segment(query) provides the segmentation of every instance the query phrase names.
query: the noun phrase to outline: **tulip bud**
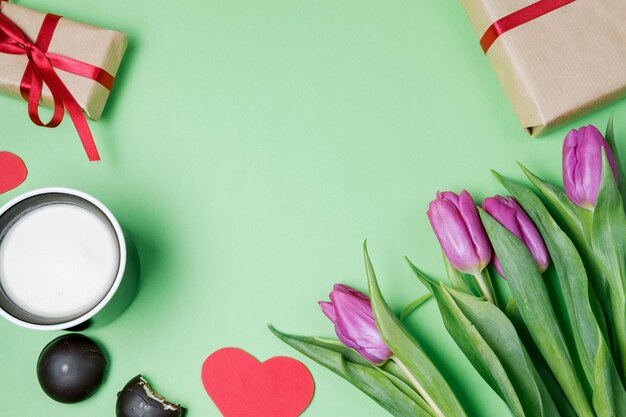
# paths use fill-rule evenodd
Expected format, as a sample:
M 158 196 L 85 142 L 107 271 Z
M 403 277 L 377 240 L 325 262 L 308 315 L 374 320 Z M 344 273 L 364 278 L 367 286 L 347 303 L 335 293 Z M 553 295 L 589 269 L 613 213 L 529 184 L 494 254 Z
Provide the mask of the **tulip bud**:
M 490 262 L 492 253 L 491 246 L 471 195 L 466 191 L 462 191 L 460 195 L 450 192 L 443 192 L 437 193 L 437 198 L 430 203 L 427 214 L 432 227 L 443 250 L 450 263 L 458 270 L 467 274 L 478 275 Z
M 563 144 L 563 160 L 562 167 L 564 188 L 569 199 L 578 206 L 585 209 L 593 209 L 596 203 L 602 176 L 602 150 L 603 148 L 614 175 L 616 183 L 618 179 L 615 161 L 609 145 L 595 126 L 589 125 L 576 130 L 571 130 L 567 135 Z
M 391 357 L 392 353 L 382 339 L 376 325 L 370 300 L 366 295 L 350 287 L 340 284 L 335 284 L 330 295 L 331 302 L 318 302 L 325 315 L 333 322 L 337 336 L 344 345 L 355 350 L 364 358 L 372 364 L 381 365 Z
M 501 196 L 497 195 L 493 197 L 486 198 L 483 202 L 482 208 L 509 231 L 524 243 L 535 261 L 539 270 L 543 273 L 548 267 L 550 262 L 549 255 L 544 242 L 539 232 L 528 216 L 513 197 L 504 198 Z M 494 266 L 501 276 L 505 276 L 503 272 L 497 256 L 494 254 L 493 260 Z

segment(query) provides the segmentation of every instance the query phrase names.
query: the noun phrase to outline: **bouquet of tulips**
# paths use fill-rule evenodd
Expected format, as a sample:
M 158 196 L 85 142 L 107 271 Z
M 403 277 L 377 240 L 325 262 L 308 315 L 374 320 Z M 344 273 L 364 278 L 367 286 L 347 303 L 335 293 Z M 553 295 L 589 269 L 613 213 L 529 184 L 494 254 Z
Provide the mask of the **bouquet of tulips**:
M 612 116 L 604 137 L 593 125 L 570 131 L 563 144 L 563 191 L 520 166 L 534 189 L 493 173 L 511 196 L 486 198 L 479 209 L 467 191 L 439 193 L 428 209 L 428 217 L 443 251 L 448 282 L 432 279 L 409 261 L 409 266 L 437 302 L 446 329 L 481 376 L 502 399 L 514 417 L 626 417 L 626 393 L 624 387 L 626 369 L 626 218 L 619 179 L 623 178 L 614 148 Z M 333 323 L 339 340 L 289 335 L 269 327 L 283 341 L 347 380 L 395 416 L 438 417 L 463 417 L 467 415 L 448 383 L 383 298 L 367 250 L 363 247 L 370 296 L 338 283 L 330 294 L 330 302 L 320 302 L 321 310 Z M 504 292 L 495 293 L 489 264 L 506 282 Z M 423 297 L 406 307 L 401 316 L 408 314 L 423 302 Z

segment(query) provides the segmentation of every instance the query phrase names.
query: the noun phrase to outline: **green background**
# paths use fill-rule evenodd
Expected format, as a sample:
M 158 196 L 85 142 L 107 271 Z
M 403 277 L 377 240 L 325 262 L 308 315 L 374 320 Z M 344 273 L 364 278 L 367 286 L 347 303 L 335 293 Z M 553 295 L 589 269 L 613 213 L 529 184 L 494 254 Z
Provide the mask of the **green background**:
M 40 349 L 59 333 L 27 331 L 0 320 L 0 413 L 4 416 L 113 416 L 116 392 L 135 375 L 142 372 L 167 398 L 187 405 L 190 417 L 221 415 L 203 390 L 199 374 L 204 358 L 221 347 L 239 346 L 262 360 L 281 354 L 296 357 L 309 366 L 317 384 L 315 397 L 305 416 L 387 416 L 386 412 L 347 383 L 281 343 L 265 328 L 269 322 L 286 332 L 331 336 L 334 329 L 318 310 L 317 301 L 325 298 L 335 281 L 365 289 L 361 244 L 367 238 L 384 294 L 396 311 L 425 291 L 402 262 L 405 254 L 437 277 L 443 274 L 439 249 L 424 212 L 438 189 L 469 189 L 477 200 L 502 190 L 491 176 L 490 167 L 518 178 L 517 159 L 548 179 L 559 180 L 561 141 L 568 129 L 595 122 L 603 129 L 610 111 L 616 111 L 618 139 L 626 137 L 626 106 L 623 101 L 538 139 L 530 139 L 521 129 L 457 0 L 419 1 L 184 0 L 179 2 L 163 1 L 28 0 L 17 3 L 128 33 L 130 46 L 102 121 L 90 123 L 103 159 L 101 163 L 88 163 L 69 118 L 54 131 L 36 127 L 29 121 L 24 102 L 0 96 L 1 149 L 21 155 L 30 170 L 26 183 L 0 197 L 0 204 L 25 191 L 46 186 L 68 186 L 88 192 L 105 202 L 134 237 L 143 267 L 141 290 L 128 311 L 111 325 L 85 332 L 106 347 L 111 367 L 104 385 L 93 398 L 76 405 L 59 405 L 45 396 L 36 381 L 35 366 Z M 472 417 L 508 416 L 505 406 L 482 381 L 446 333 L 432 301 L 409 319 L 410 328 L 451 381 Z

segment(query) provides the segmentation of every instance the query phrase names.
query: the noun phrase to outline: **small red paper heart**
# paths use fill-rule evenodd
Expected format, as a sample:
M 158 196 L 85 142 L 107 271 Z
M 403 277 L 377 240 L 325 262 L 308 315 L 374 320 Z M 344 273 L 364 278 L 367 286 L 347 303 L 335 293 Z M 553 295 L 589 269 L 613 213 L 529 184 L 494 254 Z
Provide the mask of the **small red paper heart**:
M 225 348 L 217 351 L 206 359 L 202 368 L 202 379 L 205 389 L 224 417 L 297 417 L 309 406 L 314 393 L 314 382 L 310 372 L 305 365 L 294 359 L 286 357 L 275 357 L 261 363 L 244 351 L 236 348 Z
M 10 152 L 0 152 L 0 194 L 4 193 L 13 189 L 23 183 L 27 176 L 27 169 L 22 159 Z

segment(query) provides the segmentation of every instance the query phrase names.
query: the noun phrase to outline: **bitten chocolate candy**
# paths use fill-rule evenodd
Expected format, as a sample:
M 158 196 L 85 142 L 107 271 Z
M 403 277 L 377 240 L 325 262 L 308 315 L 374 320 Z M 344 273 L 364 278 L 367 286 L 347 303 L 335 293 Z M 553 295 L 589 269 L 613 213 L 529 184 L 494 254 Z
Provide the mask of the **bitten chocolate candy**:
M 184 417 L 186 410 L 181 405 L 172 403 L 166 400 L 151 388 L 147 381 L 140 375 L 138 375 L 126 384 L 122 391 L 118 393 L 118 397 L 116 407 L 116 417 Z
M 45 347 L 39 357 L 37 365 L 37 372 L 39 383 L 46 394 L 53 399 L 62 403 L 75 403 L 83 400 L 92 395 L 102 382 L 107 364 L 106 360 L 102 351 L 94 341 L 80 334 L 68 334 L 56 338 Z

